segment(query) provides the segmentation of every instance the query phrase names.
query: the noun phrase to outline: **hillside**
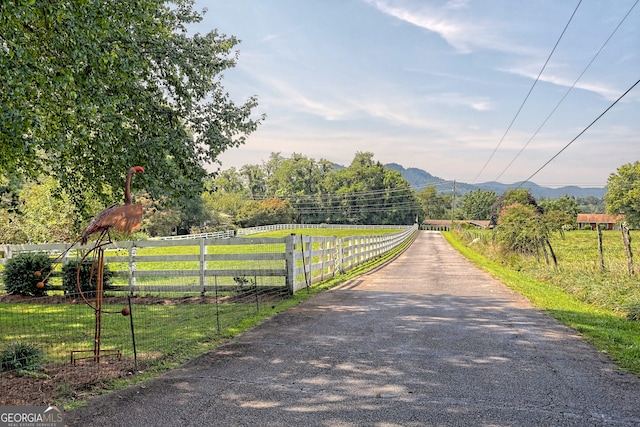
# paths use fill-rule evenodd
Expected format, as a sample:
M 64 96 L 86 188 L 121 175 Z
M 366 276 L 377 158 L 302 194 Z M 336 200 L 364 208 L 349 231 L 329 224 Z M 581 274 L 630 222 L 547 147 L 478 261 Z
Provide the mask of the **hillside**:
M 394 163 L 384 165 L 393 170 L 400 172 L 405 179 L 410 183 L 412 187 L 418 191 L 430 185 L 434 185 L 439 193 L 451 193 L 453 188 L 453 181 L 440 178 L 432 175 L 424 170 L 416 168 L 405 168 L 401 165 Z M 586 188 L 574 186 L 568 186 L 557 188 L 543 187 L 531 182 L 526 182 L 522 187 L 529 189 L 534 197 L 557 198 L 565 195 L 582 198 L 587 197 L 594 197 L 602 199 L 607 190 L 603 187 Z M 455 181 L 456 194 L 463 195 L 469 192 L 479 189 L 496 192 L 498 194 L 504 193 L 507 189 L 517 187 L 520 183 L 505 184 L 497 182 L 487 182 L 474 185 Z

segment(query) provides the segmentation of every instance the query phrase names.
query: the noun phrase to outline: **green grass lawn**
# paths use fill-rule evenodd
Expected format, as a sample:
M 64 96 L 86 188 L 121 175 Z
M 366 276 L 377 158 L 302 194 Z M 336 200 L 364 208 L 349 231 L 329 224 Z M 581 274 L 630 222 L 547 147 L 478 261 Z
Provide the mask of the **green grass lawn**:
M 261 237 L 282 238 L 294 233 L 299 236 L 334 236 L 342 238 L 353 236 L 361 236 L 391 234 L 403 231 L 403 229 L 376 229 L 338 228 L 334 229 L 328 228 L 310 228 L 306 229 L 279 230 L 254 234 L 246 237 Z
M 220 327 L 221 331 L 240 322 L 248 313 L 255 314 L 256 304 L 251 301 L 247 303 L 151 305 L 133 305 L 134 328 L 137 352 L 144 358 L 160 358 L 170 355 L 178 349 L 211 339 L 219 335 L 217 318 L 222 320 Z M 18 341 L 36 343 L 45 353 L 45 361 L 49 363 L 61 363 L 69 360 L 71 350 L 93 350 L 96 318 L 94 310 L 84 304 L 47 304 L 1 303 L 0 308 L 0 323 L 3 327 L 1 343 L 6 345 Z M 133 357 L 132 335 L 130 321 L 130 317 L 119 314 L 124 305 L 107 305 L 103 307 L 101 335 L 101 349 L 120 349 L 125 356 Z

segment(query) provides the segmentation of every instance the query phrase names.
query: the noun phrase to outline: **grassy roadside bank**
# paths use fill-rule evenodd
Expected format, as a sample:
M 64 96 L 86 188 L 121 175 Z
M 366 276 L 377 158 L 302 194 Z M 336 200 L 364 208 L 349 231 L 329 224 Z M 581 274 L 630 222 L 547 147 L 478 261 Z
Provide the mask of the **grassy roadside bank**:
M 629 320 L 615 313 L 595 307 L 565 292 L 557 286 L 537 279 L 525 273 L 512 270 L 497 263 L 487 258 L 465 245 L 454 232 L 444 232 L 444 237 L 452 246 L 473 263 L 501 281 L 507 286 L 526 297 L 537 307 L 578 332 L 588 342 L 604 353 L 608 354 L 620 368 L 640 376 L 640 322 Z

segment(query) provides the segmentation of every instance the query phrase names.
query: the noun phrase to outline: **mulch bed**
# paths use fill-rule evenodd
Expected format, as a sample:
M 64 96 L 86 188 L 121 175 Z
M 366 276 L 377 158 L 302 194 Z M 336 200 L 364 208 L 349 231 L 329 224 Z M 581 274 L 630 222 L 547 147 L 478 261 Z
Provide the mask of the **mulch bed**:
M 100 390 L 107 388 L 109 381 L 133 375 L 133 362 L 129 359 L 101 358 L 101 362 L 97 363 L 92 360 L 79 361 L 74 364 L 58 364 L 49 366 L 39 373 L 38 377 L 30 376 L 22 376 L 14 372 L 0 373 L 0 406 L 43 406 L 53 404 L 61 398 L 68 401 L 83 400 Z

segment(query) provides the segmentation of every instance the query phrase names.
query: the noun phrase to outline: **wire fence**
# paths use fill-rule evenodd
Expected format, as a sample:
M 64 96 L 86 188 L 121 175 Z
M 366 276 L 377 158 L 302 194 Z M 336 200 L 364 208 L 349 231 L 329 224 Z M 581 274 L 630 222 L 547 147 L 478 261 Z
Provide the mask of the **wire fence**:
M 72 248 L 57 264 L 47 284 L 46 295 L 35 297 L 0 292 L 0 405 L 47 404 L 51 394 L 74 399 L 79 389 L 167 364 L 201 352 L 223 337 L 233 332 L 241 322 L 261 312 L 271 310 L 286 302 L 295 292 L 344 272 L 394 249 L 415 235 L 418 227 L 410 227 L 401 232 L 376 236 L 334 237 L 316 237 L 293 234 L 284 238 L 240 238 L 121 242 L 112 243 L 88 257 L 98 266 L 101 256 L 104 261 L 105 279 L 100 293 L 95 287 L 80 292 L 65 285 L 62 270 L 65 264 L 78 260 L 90 250 L 86 247 Z M 1 264 L 23 252 L 46 252 L 53 259 L 68 250 L 67 244 L 51 245 L 3 245 L 0 250 L 4 255 Z

